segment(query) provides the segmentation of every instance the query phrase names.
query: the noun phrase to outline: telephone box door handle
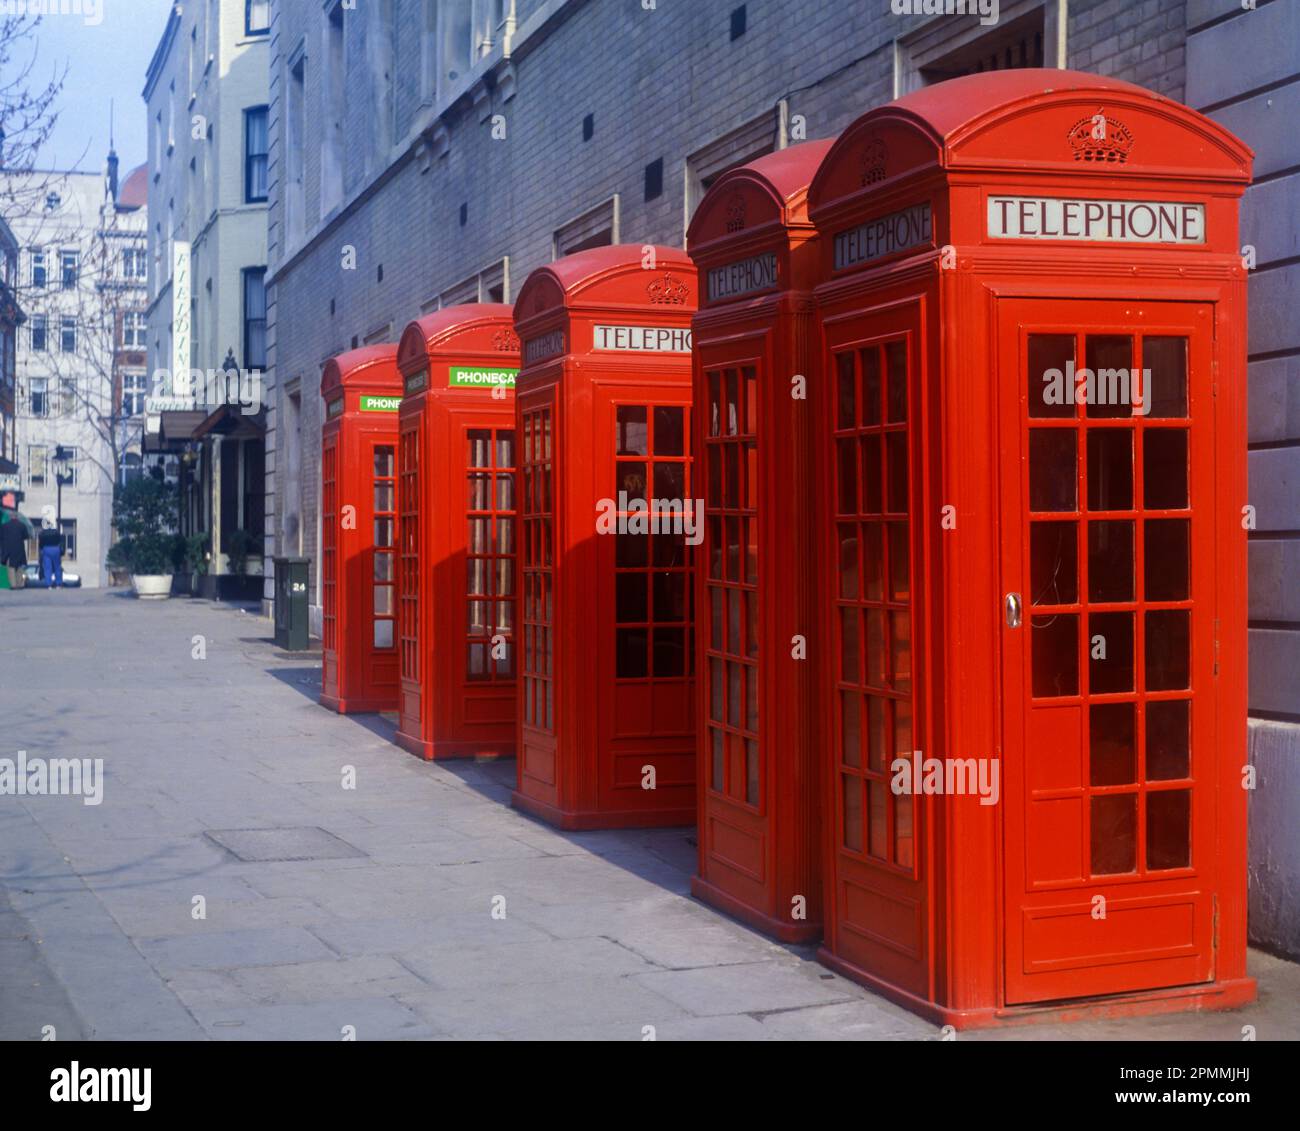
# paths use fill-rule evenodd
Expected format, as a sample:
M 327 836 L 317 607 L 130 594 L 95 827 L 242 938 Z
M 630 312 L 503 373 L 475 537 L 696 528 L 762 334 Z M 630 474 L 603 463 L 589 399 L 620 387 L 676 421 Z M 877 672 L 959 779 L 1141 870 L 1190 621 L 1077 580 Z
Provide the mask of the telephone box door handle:
M 1021 598 L 1018 593 L 1008 593 L 1005 598 L 1005 618 L 1008 628 L 1019 628 L 1022 621 L 1022 611 Z

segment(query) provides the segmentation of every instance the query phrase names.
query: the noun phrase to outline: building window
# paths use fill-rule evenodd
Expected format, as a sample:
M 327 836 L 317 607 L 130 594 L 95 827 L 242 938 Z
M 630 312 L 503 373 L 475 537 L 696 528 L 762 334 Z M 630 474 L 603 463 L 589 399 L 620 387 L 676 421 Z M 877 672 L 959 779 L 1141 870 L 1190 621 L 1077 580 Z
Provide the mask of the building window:
M 144 470 L 142 456 L 138 453 L 129 451 L 122 454 L 119 461 L 119 485 L 125 486 L 129 483 L 142 478 Z
M 261 106 L 245 110 L 245 201 L 250 203 L 265 202 L 267 198 L 268 126 L 268 107 Z
M 40 377 L 31 377 L 29 381 L 29 414 L 33 417 L 46 417 L 49 412 L 48 378 Z
M 61 287 L 65 290 L 75 289 L 78 281 L 79 267 L 79 252 L 64 250 L 60 254 Z
M 989 71 L 1035 67 L 1061 68 L 1065 66 L 1064 0 L 1002 0 L 997 25 L 988 28 L 975 19 L 954 19 L 926 21 L 915 31 L 895 41 L 895 97 L 955 77 Z
M 47 315 L 32 315 L 30 331 L 31 335 L 31 349 L 35 352 L 42 352 L 48 350 L 47 336 L 48 324 Z
M 474 26 L 472 3 L 467 1 L 451 5 L 439 4 L 439 14 L 442 22 L 441 33 L 441 49 L 440 84 L 444 94 L 468 73 L 474 57 Z
M 270 17 L 270 0 L 245 0 L 245 30 L 248 35 L 262 35 L 269 33 Z
M 62 477 L 62 486 L 71 487 L 77 485 L 78 473 L 78 450 L 75 446 L 61 445 L 66 460 L 67 470 Z M 57 454 L 58 448 L 48 450 L 51 456 Z M 53 478 L 57 481 L 60 477 L 56 469 Z
M 266 364 L 266 316 L 265 267 L 245 269 L 243 273 L 244 347 L 244 368 L 249 370 L 264 369 Z
M 498 261 L 440 293 L 436 302 L 428 308 L 441 308 L 468 303 L 489 302 L 505 302 L 509 293 L 509 256 Z
M 302 54 L 290 66 L 287 100 L 288 105 L 285 150 L 288 187 L 285 196 L 286 223 L 289 245 L 294 246 L 303 236 L 305 224 L 305 157 L 304 142 L 306 57 Z
M 55 211 L 61 206 L 61 195 L 57 192 L 51 192 L 46 195 L 45 202 L 45 210 L 51 212 Z
M 322 89 L 324 100 L 324 135 L 321 141 L 320 172 L 319 177 L 321 217 L 327 216 L 341 201 L 343 189 L 343 127 L 346 105 L 344 34 L 344 7 L 339 3 L 330 9 L 327 17 L 326 40 L 322 72 Z
M 124 372 L 122 378 L 122 416 L 129 417 L 140 415 L 144 410 L 145 400 L 147 392 L 147 378 L 145 372 Z
M 144 349 L 146 345 L 146 318 L 144 312 L 132 311 L 124 312 L 123 320 L 122 344 L 124 348 L 133 348 Z
M 48 449 L 43 445 L 28 445 L 27 464 L 29 485 L 34 486 L 45 486 L 47 479 L 47 471 Z
M 61 320 L 60 337 L 60 351 L 66 353 L 75 353 L 77 348 L 77 336 L 76 319 L 72 316 L 63 316 Z
M 575 252 L 591 248 L 611 245 L 619 242 L 619 195 L 615 194 L 603 203 L 570 221 L 553 233 L 553 259 L 558 259 Z
M 724 135 L 688 156 L 685 171 L 686 221 L 688 225 L 694 212 L 707 190 L 723 173 L 777 150 L 779 140 L 778 115 L 768 111 Z
M 77 519 L 59 519 L 59 527 L 63 542 L 63 560 L 75 561 L 77 557 Z
M 45 251 L 32 250 L 31 255 L 31 284 L 33 288 L 44 288 L 47 284 L 47 260 Z
M 147 273 L 147 263 L 146 252 L 144 248 L 127 248 L 122 251 L 122 276 L 128 279 L 145 278 Z

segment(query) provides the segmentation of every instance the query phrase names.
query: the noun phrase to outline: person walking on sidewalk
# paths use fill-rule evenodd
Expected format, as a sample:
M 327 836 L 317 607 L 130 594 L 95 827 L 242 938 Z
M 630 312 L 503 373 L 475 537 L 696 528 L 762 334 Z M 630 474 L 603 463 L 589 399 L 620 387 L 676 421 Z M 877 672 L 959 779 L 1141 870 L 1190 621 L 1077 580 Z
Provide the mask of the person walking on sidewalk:
M 38 537 L 41 580 L 50 588 L 62 587 L 63 582 L 62 559 L 62 536 L 54 526 L 43 526 Z

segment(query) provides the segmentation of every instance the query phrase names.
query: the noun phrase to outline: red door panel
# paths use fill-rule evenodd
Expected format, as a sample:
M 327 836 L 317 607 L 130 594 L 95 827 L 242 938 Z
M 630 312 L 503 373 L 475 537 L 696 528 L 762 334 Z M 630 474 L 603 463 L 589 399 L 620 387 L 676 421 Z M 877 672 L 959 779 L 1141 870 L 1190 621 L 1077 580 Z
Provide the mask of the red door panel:
M 593 540 L 602 592 L 598 593 L 599 669 L 606 686 L 600 697 L 600 746 L 610 754 L 600 765 L 599 806 L 610 811 L 694 807 L 695 757 L 693 722 L 693 627 L 692 550 L 682 532 L 635 533 L 630 530 L 602 535 Z M 656 499 L 680 503 L 692 499 L 690 404 L 658 394 L 626 394 L 602 389 L 597 397 L 596 435 L 606 437 L 597 467 L 596 484 L 604 483 L 620 517 L 631 517 L 632 509 Z M 655 790 L 643 788 L 646 766 L 654 766 Z
M 832 855 L 832 952 L 852 965 L 915 994 L 929 994 L 928 924 L 922 861 L 921 799 L 892 789 L 893 761 L 927 749 L 922 720 L 923 659 L 914 647 L 918 632 L 916 483 L 920 356 L 919 308 L 888 307 L 832 337 L 827 361 L 831 375 L 825 431 L 832 439 L 831 544 L 825 548 L 832 608 L 824 675 L 832 694 L 827 732 L 831 739 Z
M 1006 933 L 1006 1000 L 1008 1005 L 1210 981 L 1214 970 L 1214 719 L 1213 492 L 1212 308 L 1205 304 L 1004 300 L 998 311 L 1002 448 L 1019 456 L 1002 460 L 1003 689 Z

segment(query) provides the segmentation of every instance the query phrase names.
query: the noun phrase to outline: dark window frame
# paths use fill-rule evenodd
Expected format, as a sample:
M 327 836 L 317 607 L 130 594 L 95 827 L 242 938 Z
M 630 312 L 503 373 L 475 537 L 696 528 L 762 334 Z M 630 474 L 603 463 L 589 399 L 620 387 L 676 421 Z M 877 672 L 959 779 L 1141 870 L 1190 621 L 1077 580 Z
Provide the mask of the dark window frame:
M 269 35 L 271 21 L 270 0 L 245 0 L 245 34 L 249 36 Z M 265 13 L 265 25 L 258 27 L 253 27 L 253 15 L 255 6 L 261 8 Z
M 266 203 L 268 199 L 269 155 L 269 107 L 265 105 L 247 107 L 243 112 L 244 128 L 243 160 L 244 166 L 244 203 Z M 266 147 L 259 153 L 252 152 L 250 144 L 251 134 L 250 126 L 254 115 L 260 115 L 264 122 L 262 131 Z M 257 161 L 261 161 L 261 179 L 263 190 L 262 195 L 256 195 L 253 190 L 254 168 Z
M 266 366 L 266 346 L 267 308 L 265 279 L 267 270 L 265 266 L 243 268 L 241 275 L 242 354 L 245 371 L 264 370 Z M 260 318 L 249 318 L 249 282 L 254 275 L 261 280 L 262 310 Z M 260 322 L 262 329 L 262 356 L 259 364 L 254 364 L 250 344 L 252 325 Z

